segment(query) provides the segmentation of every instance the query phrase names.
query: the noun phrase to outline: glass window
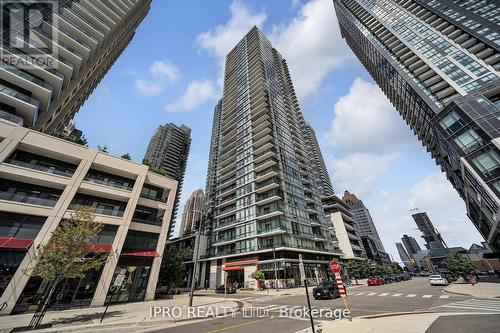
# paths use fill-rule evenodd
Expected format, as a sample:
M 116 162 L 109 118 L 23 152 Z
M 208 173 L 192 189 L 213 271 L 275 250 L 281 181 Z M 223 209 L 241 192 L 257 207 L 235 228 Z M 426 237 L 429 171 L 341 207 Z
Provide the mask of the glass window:
M 484 153 L 473 160 L 474 164 L 478 167 L 479 170 L 485 174 L 490 174 L 497 170 L 499 168 L 500 162 L 500 158 L 496 152 L 494 151 L 489 151 L 485 153 Z
M 456 131 L 462 127 L 465 123 L 456 112 L 453 111 L 442 119 L 440 122 L 441 127 L 445 130 L 450 134 Z
M 483 144 L 483 140 L 482 139 L 473 129 L 469 129 L 469 130 L 463 133 L 455 139 L 455 141 L 460 148 L 466 153 L 468 153 L 475 149 L 479 147 Z

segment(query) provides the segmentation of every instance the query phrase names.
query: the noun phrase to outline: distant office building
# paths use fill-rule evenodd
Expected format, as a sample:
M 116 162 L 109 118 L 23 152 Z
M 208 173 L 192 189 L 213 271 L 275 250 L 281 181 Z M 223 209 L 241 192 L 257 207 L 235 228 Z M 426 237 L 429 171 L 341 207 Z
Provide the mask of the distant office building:
M 119 302 L 150 300 L 154 299 L 162 255 L 173 206 L 177 182 L 168 178 L 149 171 L 147 166 L 123 159 L 10 123 L 0 118 L 0 304 L 4 304 L 0 316 L 35 310 L 48 282 L 26 274 L 26 269 L 36 263 L 32 259 L 36 249 L 49 241 L 52 231 L 78 207 L 88 207 L 96 213 L 95 221 L 104 225 L 98 237 L 93 241 L 96 245 L 96 251 L 111 254 L 109 259 L 99 271 L 91 270 L 82 278 L 68 279 L 61 282 L 56 293 L 63 296 L 51 305 L 53 309 L 103 306 L 106 301 Z M 109 289 L 116 277 L 120 272 L 125 272 L 127 282 L 121 287 L 119 295 L 110 299 Z
M 326 215 L 326 219 L 330 224 L 330 231 L 332 234 L 332 238 L 343 253 L 343 258 L 348 259 L 363 259 L 366 255 L 360 238 L 356 231 L 356 222 L 352 213 L 349 209 L 349 205 L 343 201 L 336 195 L 330 196 L 322 196 L 323 208 Z
M 396 245 L 400 259 L 401 259 L 405 267 L 411 270 L 412 268 L 413 270 L 413 265 L 411 264 L 409 256 L 402 244 L 398 242 Z
M 181 194 L 186 167 L 190 149 L 191 139 L 190 137 L 191 131 L 187 126 L 183 125 L 179 127 L 171 123 L 158 127 L 153 134 L 146 152 L 144 159 L 151 168 L 163 170 L 166 176 L 178 181 L 178 185 L 172 218 L 169 229 L 168 237 L 171 238 L 176 219 L 178 206 Z
M 200 189 L 193 192 L 190 196 L 186 202 L 183 213 L 181 223 L 181 227 L 180 232 L 181 236 L 191 233 L 199 229 L 202 220 L 205 198 L 203 191 Z
M 422 250 L 421 249 L 415 238 L 412 237 L 405 234 L 401 239 L 402 242 L 407 251 L 408 255 L 413 258 L 415 254 Z
M 47 134 L 59 136 L 63 132 L 85 101 L 133 38 L 136 29 L 150 10 L 151 0 L 123 1 L 104 0 L 100 1 L 71 1 L 32 1 L 31 8 L 36 6 L 36 10 L 27 9 L 24 13 L 34 16 L 16 20 L 3 20 L 3 38 L 0 52 L 2 64 L 0 68 L 0 117 Z M 19 44 L 20 36 L 15 45 L 11 45 L 12 34 L 17 31 L 24 31 L 29 29 L 31 43 L 29 47 L 23 43 Z M 13 11 L 9 6 L 19 9 L 23 6 L 27 5 L 28 1 L 3 1 L 2 6 L 2 14 L 4 18 Z M 40 18 L 43 23 L 33 28 L 27 26 L 26 22 L 32 23 Z M 37 59 L 36 65 L 25 65 L 32 57 Z M 56 7 L 41 9 L 47 3 Z
M 255 282 L 249 275 L 258 268 L 272 284 L 275 260 L 279 286 L 301 285 L 305 279 L 315 279 L 318 268 L 325 273 L 328 268 L 328 262 L 334 258 L 339 258 L 341 254 L 335 247 L 321 205 L 320 192 L 309 153 L 305 122 L 299 107 L 286 62 L 257 27 L 253 27 L 226 56 L 223 96 L 215 108 L 206 189 L 207 211 L 203 229 L 210 232 L 210 258 L 204 261 L 202 270 L 208 273 L 210 286 L 221 285 L 226 273 L 230 282 L 256 287 Z
M 381 251 L 377 248 L 376 241 L 372 236 L 365 235 L 360 237 L 362 246 L 363 246 L 365 254 L 366 254 L 366 258 L 375 263 L 382 265 L 391 263 L 390 256 L 385 252 Z
M 306 122 L 304 128 L 306 132 L 305 134 L 307 138 L 308 150 L 312 163 L 313 161 L 316 182 L 319 188 L 321 195 L 324 196 L 334 195 L 333 187 L 324 160 L 315 132 L 311 125 Z
M 374 241 L 378 251 L 385 252 L 382 242 L 379 235 L 372 218 L 368 209 L 364 204 L 362 200 L 358 199 L 355 194 L 350 193 L 349 191 L 345 191 L 342 200 L 348 204 L 353 214 L 356 221 L 356 230 L 359 236 L 369 236 Z
M 426 212 L 421 213 L 417 213 L 412 215 L 413 218 L 418 228 L 422 234 L 422 238 L 424 239 L 426 248 L 429 250 L 439 248 L 443 248 L 447 247 L 439 232 L 435 229 Z
M 446 174 L 449 181 L 466 203 L 468 216 L 479 232 L 490 245 L 500 252 L 500 74 L 500 43 L 498 19 L 500 12 L 499 0 L 469 0 L 386 0 L 382 1 L 364 0 L 333 0 L 342 35 L 350 47 L 430 154 Z

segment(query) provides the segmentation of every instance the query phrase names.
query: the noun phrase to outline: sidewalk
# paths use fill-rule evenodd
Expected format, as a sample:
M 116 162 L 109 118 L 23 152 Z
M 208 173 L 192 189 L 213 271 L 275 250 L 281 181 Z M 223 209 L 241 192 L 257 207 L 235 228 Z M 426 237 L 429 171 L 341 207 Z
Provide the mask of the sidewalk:
M 440 316 L 452 316 L 469 314 L 471 313 L 454 313 L 446 312 L 444 313 L 415 313 L 409 314 L 370 318 L 370 316 L 362 317 L 356 317 L 350 323 L 347 319 L 325 322 L 321 323 L 322 333 L 333 333 L 337 332 L 348 333 L 399 333 L 403 331 L 406 333 L 424 333 Z M 309 328 L 296 333 L 310 333 L 311 329 Z
M 145 302 L 128 303 L 110 306 L 103 322 L 99 322 L 105 307 L 76 309 L 61 311 L 51 311 L 47 312 L 42 324 L 52 324 L 50 328 L 38 330 L 36 332 L 76 332 L 80 330 L 89 330 L 93 328 L 101 330 L 107 327 L 112 328 L 142 326 L 184 321 L 210 317 L 216 314 L 223 314 L 238 309 L 238 303 L 228 298 L 227 300 L 220 298 L 205 296 L 194 298 L 193 306 L 197 308 L 190 313 L 187 311 L 188 295 L 182 294 L 173 299 L 163 299 Z M 32 313 L 0 317 L 0 332 L 5 333 L 16 327 L 22 327 L 28 325 L 33 315 Z M 167 307 L 169 312 L 164 315 L 158 310 L 158 315 L 151 317 L 152 307 Z M 173 308 L 176 308 L 174 313 Z
M 473 286 L 471 284 L 459 283 L 454 283 L 445 288 L 444 291 L 453 294 L 465 295 L 470 296 L 475 298 L 500 299 L 500 279 L 491 277 L 481 277 L 478 283 Z

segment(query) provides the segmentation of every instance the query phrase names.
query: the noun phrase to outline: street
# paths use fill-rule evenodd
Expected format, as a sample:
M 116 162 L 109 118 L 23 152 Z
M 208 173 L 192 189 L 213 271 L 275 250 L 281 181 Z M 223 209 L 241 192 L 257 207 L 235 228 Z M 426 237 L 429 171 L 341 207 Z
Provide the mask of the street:
M 482 300 L 460 295 L 446 294 L 440 286 L 430 286 L 427 278 L 414 278 L 413 280 L 378 286 L 360 286 L 349 289 L 348 296 L 352 317 L 418 311 L 463 312 L 474 313 L 474 312 L 498 314 L 481 317 L 483 322 L 492 324 L 500 325 L 500 300 Z M 293 311 L 307 306 L 305 295 L 289 295 L 285 293 L 281 295 L 259 295 L 237 294 L 227 296 L 248 303 L 253 307 L 266 309 L 268 315 L 264 317 L 245 318 L 241 312 L 235 316 L 231 316 L 206 320 L 195 323 L 181 325 L 154 331 L 167 333 L 174 332 L 192 333 L 199 332 L 251 333 L 264 332 L 296 332 L 310 327 L 309 318 L 305 317 L 293 316 L 289 318 L 280 318 L 280 311 Z M 317 309 L 343 309 L 343 303 L 342 299 L 328 300 L 314 300 L 311 296 L 311 307 Z M 437 322 L 435 327 L 440 327 L 439 333 L 446 332 L 447 323 L 445 319 L 441 322 Z M 320 318 L 315 320 L 315 324 L 320 325 L 323 321 L 332 320 L 328 318 Z M 464 330 L 468 323 L 475 323 L 469 319 L 461 325 Z M 437 332 L 437 328 L 433 328 L 432 332 Z

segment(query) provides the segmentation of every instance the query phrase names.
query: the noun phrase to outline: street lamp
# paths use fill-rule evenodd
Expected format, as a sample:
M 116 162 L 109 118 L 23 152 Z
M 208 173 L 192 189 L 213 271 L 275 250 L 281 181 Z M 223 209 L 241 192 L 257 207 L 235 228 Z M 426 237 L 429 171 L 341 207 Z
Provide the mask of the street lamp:
M 278 291 L 277 276 L 276 258 L 275 252 L 275 248 L 273 245 L 273 257 L 274 269 L 275 283 L 275 287 L 276 291 Z

